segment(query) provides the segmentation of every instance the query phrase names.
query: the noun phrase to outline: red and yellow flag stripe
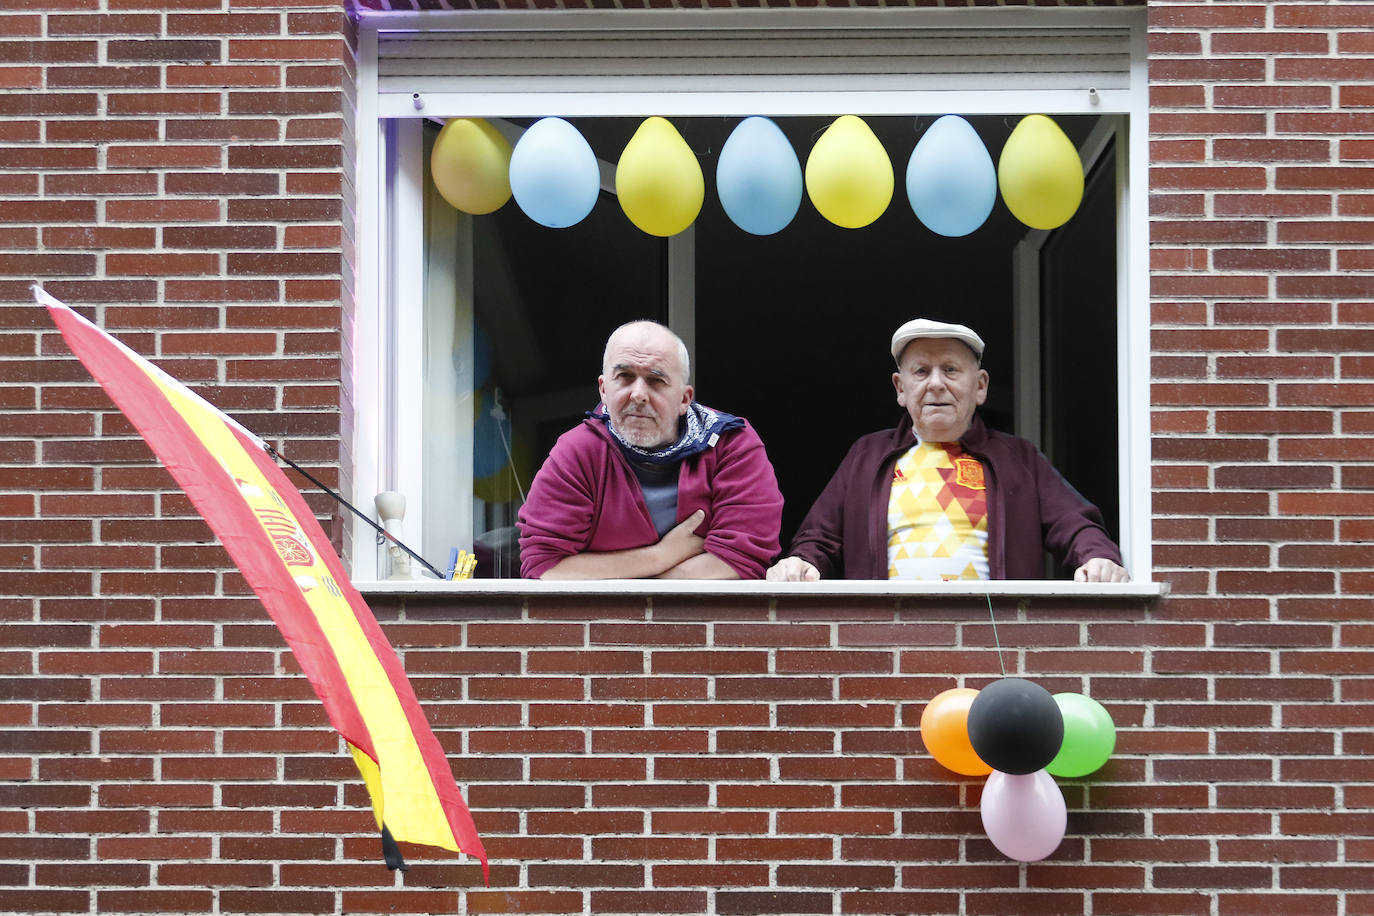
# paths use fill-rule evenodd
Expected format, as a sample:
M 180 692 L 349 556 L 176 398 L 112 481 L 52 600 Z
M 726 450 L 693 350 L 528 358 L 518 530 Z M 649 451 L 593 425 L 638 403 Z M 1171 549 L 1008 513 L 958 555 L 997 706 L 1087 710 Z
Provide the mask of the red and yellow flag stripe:
M 476 856 L 487 873 L 487 858 L 442 749 L 432 731 L 395 653 L 303 498 L 253 435 L 190 390 L 46 293 L 35 291 L 73 351 L 152 448 L 220 540 L 277 625 L 323 704 L 331 722 L 347 742 L 370 795 L 376 820 L 396 840 L 431 845 Z

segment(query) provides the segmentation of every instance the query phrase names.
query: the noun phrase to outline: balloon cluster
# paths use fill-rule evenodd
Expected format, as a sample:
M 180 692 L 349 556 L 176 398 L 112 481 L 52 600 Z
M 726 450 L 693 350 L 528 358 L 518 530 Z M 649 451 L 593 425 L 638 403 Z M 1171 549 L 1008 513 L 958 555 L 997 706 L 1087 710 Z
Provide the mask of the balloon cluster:
M 1010 134 L 996 166 L 976 130 L 962 117 L 947 115 L 937 120 L 920 139 L 907 162 L 905 190 L 914 213 L 932 232 L 951 237 L 968 235 L 980 227 L 991 213 L 999 190 L 1011 214 L 1032 228 L 1049 229 L 1066 223 L 1081 203 L 1084 185 L 1081 161 L 1072 143 L 1053 120 L 1041 114 L 1024 117 Z M 788 226 L 798 211 L 804 190 L 819 214 L 843 228 L 863 228 L 878 219 L 891 203 L 895 181 L 893 163 L 864 119 L 848 114 L 835 120 L 814 143 L 803 169 L 790 142 L 774 122 L 764 117 L 747 117 L 732 132 L 719 153 L 715 179 L 721 205 L 734 224 L 754 235 L 771 235 Z M 431 157 L 431 172 L 440 195 L 457 209 L 474 214 L 492 213 L 513 196 L 524 213 L 543 226 L 566 229 L 588 216 L 602 184 L 595 154 L 577 128 L 561 118 L 549 117 L 532 124 L 513 147 L 490 123 L 477 117 L 448 120 L 437 139 Z M 644 119 L 622 152 L 615 173 L 615 192 L 628 219 L 646 233 L 666 237 L 683 231 L 698 217 L 704 198 L 704 176 L 696 155 L 671 123 L 660 116 Z
M 997 849 L 1010 858 L 1027 862 L 1040 860 L 1052 853 L 1063 839 L 1067 821 L 1066 803 L 1054 777 L 1071 778 L 1090 774 L 1105 764 L 1115 747 L 1115 726 L 1108 712 L 1099 702 L 1079 693 L 1051 694 L 1042 687 L 1021 678 L 1002 678 L 981 690 L 954 688 L 935 696 L 922 713 L 920 728 L 924 744 L 936 762 L 961 775 L 988 777 L 982 792 L 981 817 L 985 831 Z

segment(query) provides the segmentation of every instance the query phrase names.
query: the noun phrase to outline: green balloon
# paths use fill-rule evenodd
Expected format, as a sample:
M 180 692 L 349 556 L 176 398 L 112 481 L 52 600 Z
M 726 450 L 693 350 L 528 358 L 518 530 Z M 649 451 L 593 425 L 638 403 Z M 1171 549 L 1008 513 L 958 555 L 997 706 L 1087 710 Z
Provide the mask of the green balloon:
M 1113 720 L 1105 708 L 1095 700 L 1079 693 L 1058 693 L 1053 696 L 1062 713 L 1064 724 L 1064 737 L 1060 751 L 1045 768 L 1052 776 L 1070 778 L 1083 776 L 1095 771 L 1105 764 L 1114 749 L 1116 734 Z

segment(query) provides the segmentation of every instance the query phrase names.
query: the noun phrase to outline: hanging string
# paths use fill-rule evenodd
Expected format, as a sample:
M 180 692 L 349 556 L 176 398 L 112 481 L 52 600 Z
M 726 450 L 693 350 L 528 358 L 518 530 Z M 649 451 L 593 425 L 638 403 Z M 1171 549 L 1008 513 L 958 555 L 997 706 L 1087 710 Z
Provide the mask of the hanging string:
M 991 600 L 990 592 L 986 592 L 985 595 L 988 605 L 990 619 L 1000 668 L 1003 677 L 1006 677 L 1006 671 L 996 625 L 995 617 Z

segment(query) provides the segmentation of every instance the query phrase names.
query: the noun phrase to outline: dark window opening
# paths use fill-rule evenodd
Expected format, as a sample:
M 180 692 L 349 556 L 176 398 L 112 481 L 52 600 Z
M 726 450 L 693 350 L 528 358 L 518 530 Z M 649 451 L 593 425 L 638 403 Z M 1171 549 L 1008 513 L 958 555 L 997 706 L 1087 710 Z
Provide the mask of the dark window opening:
M 878 221 L 858 230 L 843 229 L 824 220 L 805 197 L 795 221 L 774 236 L 755 237 L 732 224 L 714 193 L 715 158 L 740 116 L 671 119 L 698 157 L 706 180 L 706 199 L 694 227 L 694 383 L 700 401 L 749 418 L 768 447 L 786 500 L 782 536 L 783 547 L 853 441 L 862 434 L 894 425 L 902 415 L 893 394 L 888 343 L 892 330 L 908 318 L 923 316 L 969 324 L 984 337 L 991 390 L 982 415 L 992 427 L 1038 439 L 1051 460 L 1083 494 L 1102 508 L 1113 536 L 1119 538 L 1116 351 L 1116 166 L 1112 152 L 1101 157 L 1089 177 L 1083 205 L 1066 225 L 1050 233 L 1040 250 L 1040 430 L 1017 429 L 1013 251 L 1030 231 L 999 200 L 985 225 L 963 238 L 943 238 L 920 225 L 905 196 L 904 175 L 910 152 L 935 116 L 865 118 L 892 160 L 896 181 L 892 203 Z M 668 319 L 669 241 L 644 234 L 622 213 L 613 193 L 603 191 L 589 218 L 571 229 L 546 229 L 524 215 L 512 200 L 494 214 L 473 218 L 473 317 L 476 337 L 489 354 L 489 374 L 477 386 L 500 391 L 515 436 L 524 439 L 529 466 L 514 462 L 525 488 L 552 442 L 596 403 L 595 383 L 605 338 L 614 327 L 633 318 Z M 572 118 L 600 159 L 614 164 L 641 118 Z M 831 117 L 776 117 L 802 162 Z M 969 117 L 995 162 L 1019 115 Z M 1055 116 L 1072 141 L 1079 145 L 1099 121 L 1095 116 Z

